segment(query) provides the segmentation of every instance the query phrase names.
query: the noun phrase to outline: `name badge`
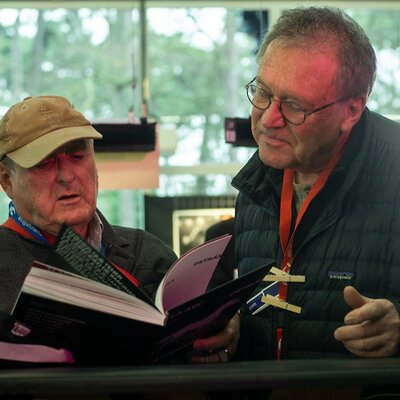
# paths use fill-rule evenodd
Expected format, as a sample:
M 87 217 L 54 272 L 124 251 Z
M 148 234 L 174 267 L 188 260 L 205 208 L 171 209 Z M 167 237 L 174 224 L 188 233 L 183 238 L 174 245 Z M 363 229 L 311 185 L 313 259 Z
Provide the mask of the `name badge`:
M 254 315 L 261 311 L 265 308 L 269 306 L 269 305 L 262 301 L 262 300 L 267 294 L 275 297 L 279 296 L 279 282 L 273 282 L 273 283 L 269 285 L 263 289 L 257 294 L 251 298 L 246 302 L 246 304 L 250 312 Z

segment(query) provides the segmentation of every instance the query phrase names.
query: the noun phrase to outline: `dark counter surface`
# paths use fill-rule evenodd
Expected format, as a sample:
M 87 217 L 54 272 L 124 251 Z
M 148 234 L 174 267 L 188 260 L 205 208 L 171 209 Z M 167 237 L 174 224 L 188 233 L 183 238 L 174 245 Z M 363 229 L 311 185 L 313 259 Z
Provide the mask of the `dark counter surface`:
M 193 365 L 189 364 L 145 366 L 97 367 L 44 367 L 7 369 L 3 367 L 0 371 L 0 395 L 13 395 L 32 394 L 37 395 L 62 394 L 67 390 L 69 394 L 99 394 L 180 391 L 185 391 L 200 387 L 202 391 L 211 390 L 233 391 L 238 390 L 254 390 L 270 388 L 313 387 L 322 387 L 326 386 L 345 387 L 400 384 L 400 358 L 387 358 L 385 359 L 300 360 L 241 362 L 218 364 Z

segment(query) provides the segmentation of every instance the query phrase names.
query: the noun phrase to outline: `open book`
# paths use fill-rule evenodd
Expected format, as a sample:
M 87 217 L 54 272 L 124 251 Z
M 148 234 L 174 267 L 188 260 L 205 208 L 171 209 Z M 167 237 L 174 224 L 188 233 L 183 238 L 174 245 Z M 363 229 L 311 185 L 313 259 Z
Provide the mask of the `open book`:
M 212 334 L 223 328 L 248 298 L 267 272 L 268 265 L 206 292 L 207 286 L 230 237 L 224 236 L 205 243 L 187 252 L 171 266 L 160 285 L 154 303 L 129 276 L 111 264 L 70 229 L 64 226 L 55 245 L 52 265 L 34 262 L 23 286 L 13 311 L 12 316 L 30 327 L 29 338 L 31 342 L 70 350 L 76 362 L 83 364 L 136 363 L 146 363 L 167 361 L 176 358 L 189 348 L 195 339 Z

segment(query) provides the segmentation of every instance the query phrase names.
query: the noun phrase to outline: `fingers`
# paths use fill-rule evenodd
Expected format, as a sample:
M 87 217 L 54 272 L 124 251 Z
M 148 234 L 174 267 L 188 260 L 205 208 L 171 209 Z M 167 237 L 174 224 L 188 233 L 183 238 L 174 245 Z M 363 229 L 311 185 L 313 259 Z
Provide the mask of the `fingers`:
M 353 310 L 346 315 L 344 320 L 345 324 L 349 325 L 357 323 L 360 323 L 365 320 L 368 319 L 368 315 L 365 315 L 365 308 L 363 308 L 370 300 L 359 293 L 355 288 L 351 286 L 345 287 L 343 292 L 345 301 Z M 368 308 L 366 313 L 368 314 Z
M 346 325 L 360 324 L 364 321 L 371 320 L 377 320 L 383 317 L 390 312 L 393 305 L 392 303 L 385 299 L 371 299 L 361 295 L 356 289 L 348 285 L 344 290 L 344 299 L 349 306 L 353 308 L 345 317 L 344 321 Z
M 193 349 L 197 351 L 214 351 L 220 349 L 228 348 L 231 353 L 235 352 L 240 333 L 240 324 L 239 315 L 236 314 L 228 323 L 225 328 L 215 335 L 205 338 L 197 339 L 193 344 Z
M 226 348 L 227 349 L 222 349 L 205 353 L 199 354 L 201 353 L 197 353 L 193 354 L 190 358 L 190 361 L 194 363 L 215 363 L 228 362 L 230 358 L 230 354 L 228 349 Z
M 381 335 L 365 338 L 361 338 L 345 340 L 340 339 L 335 331 L 335 338 L 343 343 L 344 347 L 351 353 L 357 356 L 369 358 L 386 357 L 394 356 L 397 352 L 398 346 L 398 339 L 385 333 Z
M 383 347 L 387 339 L 385 339 L 385 332 L 383 332 L 379 325 L 372 323 L 368 321 L 363 322 L 363 323 L 351 326 L 344 326 L 337 328 L 333 336 L 338 340 L 343 342 L 347 348 L 351 348 L 360 351 L 369 351 Z
M 356 339 L 366 339 L 375 336 L 380 335 L 381 331 L 380 327 L 375 324 L 372 324 L 368 321 L 364 321 L 364 322 L 350 326 L 345 325 L 336 329 L 334 335 L 337 340 L 344 341 L 348 341 Z
M 343 345 L 352 353 L 358 356 L 365 357 L 384 357 L 393 355 L 397 352 L 400 336 L 400 317 L 393 303 L 385 299 L 371 299 L 363 296 L 355 289 L 349 286 L 344 289 L 344 298 L 347 304 L 354 309 L 345 316 L 344 321 L 345 325 L 337 328 L 334 334 L 335 339 L 343 342 Z
M 344 321 L 346 325 L 353 325 L 362 323 L 364 321 L 377 321 L 383 318 L 392 312 L 393 304 L 387 300 L 383 299 L 378 299 L 370 302 L 361 307 L 350 312 L 346 315 Z
M 356 355 L 362 357 L 387 357 L 392 355 L 397 352 L 397 339 L 392 335 L 388 332 L 384 332 L 374 336 L 366 337 L 362 339 L 354 339 L 344 340 L 343 343 L 347 350 Z
M 227 348 L 226 349 L 220 350 L 217 352 L 219 357 L 220 357 L 221 362 L 227 362 L 229 359 L 229 352 Z
M 348 286 L 344 288 L 344 299 L 347 304 L 352 308 L 355 309 L 360 307 L 367 303 L 369 299 L 361 295 L 355 288 L 351 286 Z
M 192 362 L 200 363 L 217 362 L 224 362 L 229 360 L 231 356 L 235 353 L 239 337 L 239 328 L 240 322 L 237 314 L 226 326 L 222 331 L 213 336 L 208 337 L 196 340 L 193 344 L 194 353 L 190 355 L 189 360 Z

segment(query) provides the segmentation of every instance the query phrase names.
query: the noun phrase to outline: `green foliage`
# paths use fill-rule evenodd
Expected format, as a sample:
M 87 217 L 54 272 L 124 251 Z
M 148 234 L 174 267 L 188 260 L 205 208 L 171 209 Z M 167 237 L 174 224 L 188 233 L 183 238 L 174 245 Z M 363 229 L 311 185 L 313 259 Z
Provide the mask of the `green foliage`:
M 133 107 L 137 118 L 139 114 L 141 98 L 142 60 L 139 13 L 135 8 L 79 8 L 55 9 L 28 9 L 0 10 L 0 113 L 16 102 L 29 95 L 56 94 L 67 96 L 90 120 L 127 120 L 129 109 Z M 171 163 L 178 163 L 189 154 L 191 164 L 206 162 L 225 163 L 237 160 L 237 151 L 224 143 L 224 116 L 248 116 L 250 107 L 245 96 L 244 86 L 255 74 L 254 38 L 243 31 L 243 16 L 239 9 L 210 9 L 210 18 L 217 10 L 221 18 L 221 28 L 217 35 L 210 35 L 196 18 L 203 9 L 167 9 L 179 13 L 179 20 L 170 21 L 162 16 L 163 9 L 158 10 L 158 19 L 148 26 L 147 46 L 150 89 L 149 115 L 160 122 L 172 121 L 178 130 L 179 141 L 177 153 Z M 400 53 L 400 10 L 374 10 L 366 8 L 350 10 L 352 16 L 364 27 L 371 38 L 381 61 L 377 82 L 370 101 L 371 108 L 386 114 L 398 114 L 400 93 L 398 74 Z M 209 179 L 194 178 L 189 185 L 172 179 L 179 193 L 214 190 Z M 157 29 L 159 25 L 174 28 L 167 34 Z M 385 57 L 394 60 L 391 66 L 382 65 Z M 198 37 L 206 39 L 207 45 L 199 45 Z M 221 184 L 221 191 L 230 186 L 226 176 L 226 185 Z M 191 29 L 186 28 L 191 22 Z
M 387 115 L 399 115 L 400 101 L 400 86 L 399 81 L 400 55 L 400 10 L 377 10 L 373 11 L 366 9 L 358 9 L 350 11 L 350 15 L 363 27 L 371 41 L 377 54 L 378 68 L 376 81 L 369 102 L 370 108 Z

